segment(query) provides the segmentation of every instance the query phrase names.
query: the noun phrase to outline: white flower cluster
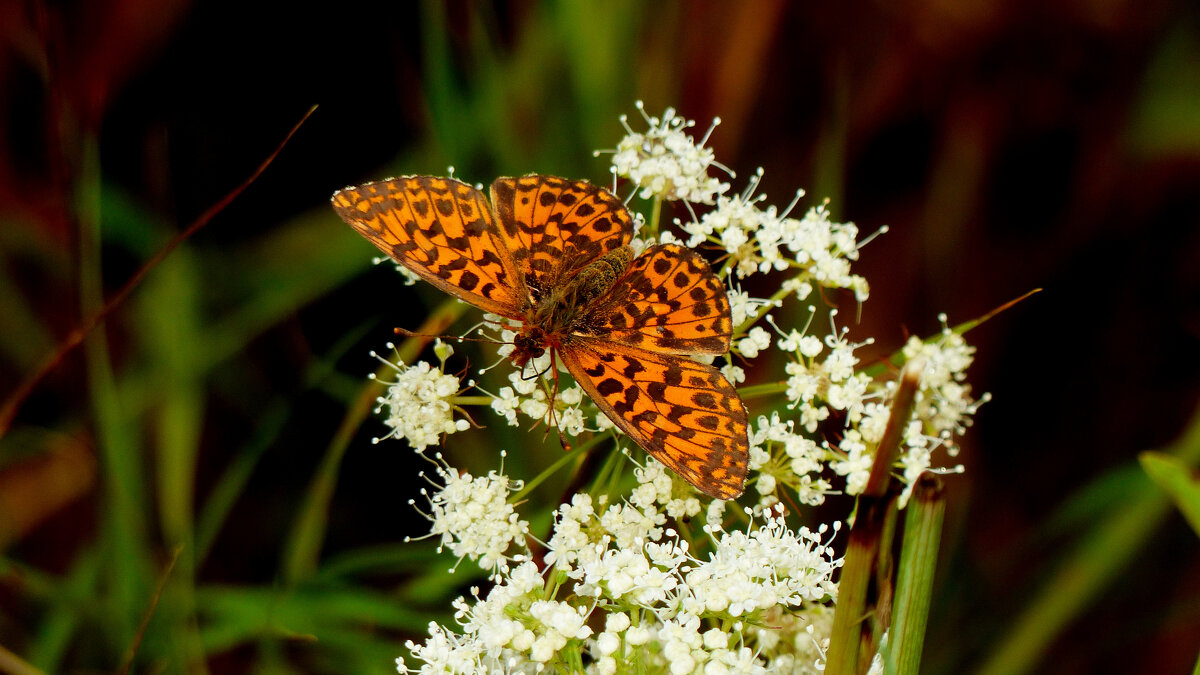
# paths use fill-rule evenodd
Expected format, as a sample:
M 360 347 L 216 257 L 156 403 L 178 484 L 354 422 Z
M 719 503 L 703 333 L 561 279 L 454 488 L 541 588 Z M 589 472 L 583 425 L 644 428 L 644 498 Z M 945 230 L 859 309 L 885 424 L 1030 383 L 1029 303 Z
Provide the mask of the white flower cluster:
M 826 466 L 846 480 L 845 493 L 857 496 L 865 488 L 877 447 L 883 436 L 891 411 L 896 382 L 889 376 L 875 379 L 862 370 L 855 350 L 874 341 L 869 338 L 858 343 L 847 340 L 847 329 L 836 330 L 835 310 L 830 312 L 832 332 L 823 339 L 794 329 L 786 333 L 777 328 L 777 347 L 793 359 L 785 364 L 787 400 L 798 413 L 798 419 L 783 421 L 776 412 L 770 419 L 761 416 L 751 433 L 751 467 L 761 471 L 756 484 L 761 497 L 760 506 L 768 506 L 776 502 L 775 492 L 780 483 L 794 490 L 802 503 L 820 504 L 833 486 L 819 475 Z M 912 337 L 901 352 L 906 360 L 920 360 L 924 366 L 914 414 L 904 432 L 902 453 L 897 464 L 906 486 L 900 503 L 906 503 L 909 489 L 923 471 L 961 472 L 963 467 L 935 468 L 931 459 L 935 450 L 944 447 L 951 458 L 958 453 L 954 438 L 964 432 L 981 401 L 972 398 L 964 374 L 972 360 L 974 348 L 946 326 L 942 316 L 943 332 L 929 343 Z M 835 445 L 810 439 L 822 425 L 836 419 L 841 427 L 824 434 L 840 438 Z M 809 434 L 797 433 L 797 426 Z
M 371 352 L 372 356 L 386 364 L 398 374 L 395 382 L 380 381 L 387 386 L 386 394 L 377 399 L 376 414 L 388 408 L 384 423 L 392 429 L 383 439 L 404 438 L 418 452 L 429 446 L 439 443 L 441 436 L 468 429 L 470 425 L 466 419 L 453 419 L 454 407 L 451 400 L 459 391 L 459 379 L 434 368 L 427 362 L 422 361 L 413 366 L 407 366 L 398 359 L 393 363 Z
M 685 130 L 694 126 L 695 122 L 678 116 L 673 108 L 668 108 L 661 118 L 647 116 L 642 101 L 637 101 L 636 106 L 650 128 L 644 132 L 635 132 L 628 124 L 626 116 L 622 115 L 621 122 L 628 133 L 617 146 L 612 163 L 617 176 L 629 179 L 639 188 L 643 199 L 683 200 L 690 203 L 711 204 L 716 196 L 728 189 L 728 184 L 708 175 L 709 166 L 723 167 L 715 162 L 713 150 L 705 146 L 709 135 L 719 122 L 717 118 L 698 144 Z
M 439 549 L 447 546 L 458 559 L 469 558 L 496 578 L 508 571 L 510 561 L 524 559 L 521 552 L 512 557 L 507 553 L 514 545 L 522 551 L 527 551 L 524 538 L 529 532 L 528 522 L 521 520 L 507 499 L 510 492 L 521 487 L 519 482 L 515 483 L 494 470 L 486 476 L 474 477 L 467 473 L 458 471 L 447 465 L 439 452 L 436 459 L 436 471 L 443 484 L 430 495 L 424 488 L 422 492 L 430 501 L 430 513 L 424 515 L 432 524 L 430 536 L 440 538 Z
M 843 327 L 839 334 L 835 327 L 823 341 L 813 335 L 805 335 L 794 329 L 787 334 L 776 344 L 781 351 L 791 354 L 794 360 L 785 365 L 789 406 L 798 409 L 800 414 L 799 424 L 810 433 L 816 432 L 819 424 L 829 417 L 831 410 L 843 411 L 851 422 L 857 423 L 865 412 L 872 378 L 854 368 L 860 363 L 854 352 L 857 348 L 874 342 L 871 338 L 855 344 L 846 339 L 847 329 Z M 836 310 L 830 310 L 831 326 L 837 314 Z M 815 312 L 815 308 L 810 307 L 810 312 Z
M 692 248 L 707 241 L 718 246 L 728 254 L 738 277 L 744 278 L 755 273 L 792 270 L 787 286 L 801 300 L 806 299 L 815 285 L 827 288 L 844 288 L 852 290 L 860 303 L 869 296 L 869 288 L 866 279 L 850 272 L 851 261 L 857 260 L 861 243 L 857 241 L 858 229 L 854 224 L 832 222 L 825 204 L 810 208 L 800 219 L 789 215 L 803 194 L 801 190 L 787 208 L 780 212 L 774 206 L 760 207 L 765 195 L 753 196 L 764 172 L 760 168 L 741 195 L 719 197 L 715 207 L 699 219 L 682 225 L 682 229 L 691 235 L 686 244 Z
M 409 670 L 405 659 L 396 659 L 399 672 L 439 673 L 510 672 L 583 672 L 609 674 L 634 670 L 650 673 L 715 673 L 818 672 L 829 624 L 825 607 L 837 594 L 831 576 L 840 565 L 826 539 L 839 528 L 794 531 L 786 525 L 781 508 L 763 513 L 761 520 L 751 518 L 744 530 L 728 532 L 718 527 L 706 527 L 714 550 L 703 559 L 690 556 L 688 542 L 672 529 L 663 529 L 664 516 L 654 505 L 672 506 L 661 468 L 645 467 L 640 486 L 659 484 L 641 492 L 642 507 L 629 503 L 612 504 L 598 512 L 591 497 L 581 493 L 559 508 L 543 571 L 525 561 L 501 576 L 484 598 L 474 589 L 472 601 L 460 597 L 455 603 L 459 633 L 431 623 L 427 641 L 405 643 L 419 667 Z M 688 512 L 694 507 L 676 504 Z
M 751 469 L 761 471 L 755 485 L 762 498 L 760 505 L 765 507 L 775 504 L 779 480 L 792 489 L 800 502 L 809 505 L 819 505 L 833 489 L 829 481 L 821 476 L 828 451 L 806 435 L 795 432 L 795 420 L 782 421 L 778 412 L 773 412 L 771 418 L 760 416 L 750 435 L 751 453 Z
M 909 339 L 902 351 L 907 361 L 919 361 L 924 364 L 921 374 L 921 386 L 917 393 L 914 414 L 904 436 L 905 451 L 900 460 L 907 486 L 900 500 L 905 503 L 916 479 L 921 473 L 928 470 L 961 473 L 964 469 L 961 464 L 946 468 L 932 467 L 932 453 L 942 447 L 950 457 L 956 457 L 959 450 L 955 437 L 965 432 L 980 405 L 991 399 L 986 393 L 978 399 L 971 397 L 969 385 L 965 383 L 967 369 L 973 361 L 975 348 L 967 344 L 961 334 L 954 332 L 947 324 L 947 317 L 943 314 L 938 317 L 944 328 L 937 338 L 924 342 L 914 337 Z

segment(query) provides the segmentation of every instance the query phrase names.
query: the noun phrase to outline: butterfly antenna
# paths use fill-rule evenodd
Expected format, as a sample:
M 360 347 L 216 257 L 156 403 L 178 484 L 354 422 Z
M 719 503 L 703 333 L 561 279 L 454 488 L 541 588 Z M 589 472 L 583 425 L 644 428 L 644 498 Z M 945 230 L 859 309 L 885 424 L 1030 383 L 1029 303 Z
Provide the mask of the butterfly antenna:
M 413 332 L 399 327 L 393 329 L 395 334 L 408 338 L 417 338 L 440 339 L 462 342 L 478 342 L 492 344 L 507 344 L 503 342 L 492 338 L 471 337 L 441 334 L 442 335 Z

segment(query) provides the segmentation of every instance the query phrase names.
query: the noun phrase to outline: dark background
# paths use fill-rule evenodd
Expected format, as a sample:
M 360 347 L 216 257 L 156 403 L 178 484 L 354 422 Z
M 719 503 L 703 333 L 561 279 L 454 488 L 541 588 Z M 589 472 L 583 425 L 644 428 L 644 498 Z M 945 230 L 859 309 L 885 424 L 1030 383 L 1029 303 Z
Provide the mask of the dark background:
M 620 113 L 641 129 L 634 99 L 654 115 L 673 105 L 702 131 L 714 115 L 724 120 L 710 139 L 720 161 L 735 170 L 734 191 L 761 165 L 770 202 L 784 207 L 799 186 L 866 233 L 888 224 L 855 265 L 873 291 L 850 335 L 877 338 L 868 356 L 885 357 L 911 334 L 935 333 L 939 311 L 959 324 L 1037 287 L 1044 290 L 968 334 L 979 350 L 969 378 L 975 392 L 991 392 L 964 444 L 965 475 L 947 477 L 951 497 L 924 671 L 970 673 L 1011 653 L 1015 628 L 1037 603 L 1067 597 L 1046 584 L 1088 578 L 1086 570 L 1060 571 L 1078 545 L 1137 508 L 1152 489 L 1137 469 L 1136 453 L 1172 443 L 1197 407 L 1200 339 L 1200 11 L 1194 3 L 1147 2 L 855 3 L 410 3 L 367 5 L 108 0 L 84 3 L 12 3 L 0 8 L 0 254 L 3 258 L 0 388 L 6 397 L 80 320 L 90 264 L 102 259 L 102 292 L 108 298 L 168 240 L 250 175 L 313 103 L 318 109 L 260 178 L 150 276 L 104 325 L 115 391 L 105 395 L 85 350 L 72 351 L 32 392 L 0 446 L 7 527 L 0 569 L 0 645 L 52 671 L 112 670 L 127 644 L 120 630 L 87 630 L 114 610 L 136 625 L 158 572 L 174 542 L 187 540 L 165 503 L 202 505 L 228 479 L 227 467 L 249 461 L 246 479 L 208 554 L 186 571 L 213 626 L 232 616 L 204 604 L 205 584 L 266 592 L 286 574 L 287 534 L 317 475 L 335 480 L 321 559 L 397 542 L 426 525 L 405 504 L 419 485 L 410 453 L 367 443 L 383 429 L 371 419 L 355 433 L 332 475 L 318 469 L 391 326 L 416 327 L 417 307 L 440 301 L 431 289 L 405 288 L 327 208 L 328 195 L 338 187 L 394 174 L 455 172 L 472 183 L 529 171 L 607 180 L 606 158 L 590 154 L 620 140 Z M 1015 672 L 1190 672 L 1200 648 L 1200 562 L 1195 534 L 1176 513 L 1164 511 L 1084 557 L 1112 568 L 1061 621 L 1044 624 L 1045 650 Z M 421 633 L 428 614 L 365 625 L 302 647 L 271 631 L 225 642 L 209 635 L 191 647 L 218 672 L 267 662 L 304 671 L 328 670 L 338 649 L 398 655 L 403 639 Z M 144 567 L 122 565 L 116 493 L 133 499 Z M 176 670 L 173 643 L 157 617 L 139 659 Z M 412 601 L 401 564 L 361 583 Z M 81 568 L 96 558 L 115 561 L 89 585 Z M 495 464 L 485 451 L 464 461 L 485 469 Z M 104 422 L 105 399 L 117 407 L 119 423 Z

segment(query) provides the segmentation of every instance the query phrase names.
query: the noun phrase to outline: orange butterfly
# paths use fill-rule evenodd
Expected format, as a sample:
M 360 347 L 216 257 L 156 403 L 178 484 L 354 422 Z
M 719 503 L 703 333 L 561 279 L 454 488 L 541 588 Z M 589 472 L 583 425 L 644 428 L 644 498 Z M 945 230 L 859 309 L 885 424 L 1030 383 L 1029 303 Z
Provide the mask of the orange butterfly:
M 735 389 L 714 366 L 692 360 L 688 355 L 720 355 L 729 350 L 732 327 L 729 302 L 723 286 L 701 255 L 676 244 L 654 245 L 635 258 L 629 244 L 633 234 L 632 218 L 620 200 L 591 183 L 530 174 L 519 178 L 498 178 L 491 186 L 491 206 L 480 191 L 455 179 L 424 176 L 401 177 L 344 189 L 333 194 L 332 205 L 339 216 L 394 260 L 447 293 L 521 325 L 510 359 L 519 367 L 550 350 L 608 417 L 651 455 L 705 493 L 721 499 L 733 499 L 743 492 L 748 460 L 747 413 Z

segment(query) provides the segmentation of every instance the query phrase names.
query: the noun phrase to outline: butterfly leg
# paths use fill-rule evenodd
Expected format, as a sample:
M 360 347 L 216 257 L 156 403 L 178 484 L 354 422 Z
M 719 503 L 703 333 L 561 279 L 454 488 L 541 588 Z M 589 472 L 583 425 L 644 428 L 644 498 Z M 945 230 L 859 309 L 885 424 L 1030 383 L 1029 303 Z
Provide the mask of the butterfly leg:
M 557 350 L 551 350 L 550 367 L 553 377 L 553 388 L 547 393 L 550 407 L 551 420 L 558 432 L 560 443 L 565 451 L 570 451 L 572 446 L 565 436 L 558 421 L 555 406 L 559 389 L 559 374 L 557 364 Z M 546 379 L 542 378 L 543 386 Z

